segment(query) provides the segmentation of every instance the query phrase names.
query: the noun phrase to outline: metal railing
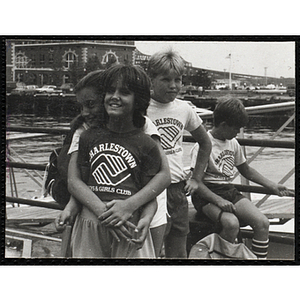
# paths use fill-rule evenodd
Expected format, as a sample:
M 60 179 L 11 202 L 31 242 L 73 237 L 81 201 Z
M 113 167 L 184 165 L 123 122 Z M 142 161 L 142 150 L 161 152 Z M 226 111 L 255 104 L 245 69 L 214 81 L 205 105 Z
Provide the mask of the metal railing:
M 11 153 L 8 152 L 6 164 L 9 170 L 9 174 L 11 187 L 11 197 L 6 197 L 8 202 L 14 203 L 25 204 L 36 206 L 41 206 L 56 209 L 63 209 L 55 203 L 49 203 L 28 199 L 22 199 L 18 198 L 17 188 L 13 168 L 20 168 L 26 170 L 34 170 L 45 171 L 46 165 L 42 164 L 29 164 L 24 161 L 20 162 L 17 162 L 12 158 Z M 252 157 L 247 159 L 248 163 L 250 163 L 262 152 L 265 147 L 295 149 L 295 141 L 278 141 L 274 140 L 295 118 L 295 112 L 274 134 L 269 140 L 237 138 L 238 142 L 243 146 L 252 146 L 260 147 L 256 153 Z M 36 133 L 50 135 L 64 135 L 68 133 L 70 129 L 60 128 L 48 128 L 16 126 L 7 126 L 7 131 L 11 132 L 32 133 Z M 256 114 L 279 111 L 289 111 L 293 110 L 295 106 L 295 102 L 285 102 L 285 103 L 262 105 L 251 107 L 246 107 L 248 114 Z M 236 185 L 237 189 L 244 192 L 267 194 L 257 204 L 258 207 L 263 204 L 272 192 L 263 187 L 246 185 Z M 283 183 L 294 174 L 295 170 L 294 168 L 285 175 L 279 182 Z M 200 114 L 202 119 L 212 118 L 212 112 L 211 112 Z M 184 136 L 184 142 L 195 142 L 191 136 Z M 30 177 L 41 186 L 41 185 L 32 175 Z M 9 137 L 6 141 L 7 143 L 15 138 Z M 290 189 L 290 196 L 294 196 L 294 191 Z M 17 139 L 28 138 L 25 136 L 23 137 L 17 137 Z M 30 136 L 33 138 L 37 136 Z

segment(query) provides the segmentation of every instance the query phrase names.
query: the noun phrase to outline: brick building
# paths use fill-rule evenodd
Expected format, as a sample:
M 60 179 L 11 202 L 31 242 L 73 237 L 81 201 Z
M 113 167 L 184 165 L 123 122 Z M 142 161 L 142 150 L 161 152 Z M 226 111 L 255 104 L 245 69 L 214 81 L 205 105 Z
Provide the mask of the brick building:
M 29 39 L 6 39 L 6 82 L 12 82 L 23 83 L 27 85 L 36 85 L 40 86 L 50 84 L 59 86 L 64 83 L 72 83 L 76 84 L 77 80 L 83 77 L 85 73 L 90 72 L 89 63 L 98 64 L 97 68 L 104 69 L 112 63 L 116 62 L 123 63 L 132 63 L 146 68 L 150 55 L 145 54 L 136 49 L 134 41 L 126 40 L 61 40 Z M 225 72 L 193 67 L 190 62 L 185 61 L 185 73 L 182 80 L 184 84 L 202 85 L 208 87 L 221 80 L 228 77 L 228 72 Z M 253 85 L 266 83 L 266 77 L 232 73 L 232 79 L 241 84 Z M 268 83 L 281 84 L 286 85 L 294 83 L 295 78 L 274 78 L 268 77 Z
M 92 40 L 42 40 L 12 39 L 6 41 L 7 54 L 6 59 L 6 81 L 22 82 L 28 85 L 31 84 L 41 86 L 46 84 L 50 84 L 59 86 L 62 84 L 74 81 L 74 73 L 78 73 L 81 78 L 87 70 L 89 61 L 98 62 L 98 68 L 105 68 L 110 64 L 115 62 L 124 63 L 133 63 L 133 52 L 135 49 L 134 41 Z

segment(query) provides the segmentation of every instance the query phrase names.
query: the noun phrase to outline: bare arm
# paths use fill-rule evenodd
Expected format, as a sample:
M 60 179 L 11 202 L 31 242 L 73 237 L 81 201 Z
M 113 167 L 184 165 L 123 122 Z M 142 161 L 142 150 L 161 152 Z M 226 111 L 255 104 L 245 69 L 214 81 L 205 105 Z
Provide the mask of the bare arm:
M 81 203 L 93 212 L 97 216 L 101 215 L 105 209 L 105 205 L 89 188 L 82 180 L 79 168 L 77 164 L 78 152 L 74 152 L 71 156 L 69 164 L 68 173 L 68 188 L 70 193 Z
M 158 173 L 139 191 L 135 194 L 124 201 L 122 200 L 114 200 L 108 203 L 107 206 L 108 210 L 103 213 L 101 217 L 103 224 L 117 225 L 118 226 L 122 224 L 129 219 L 133 212 L 143 205 L 156 198 L 163 190 L 169 186 L 171 182 L 171 178 L 169 168 L 168 161 L 158 139 L 155 139 L 159 149 L 161 158 L 161 167 Z
M 142 247 L 145 240 L 147 236 L 150 225 L 153 218 L 156 212 L 157 208 L 157 203 L 154 199 L 146 204 L 142 210 L 142 212 L 139 221 L 137 225 L 137 229 L 136 230 L 137 234 L 136 238 L 131 239 L 133 242 L 139 244 L 139 245 L 138 249 Z
M 71 224 L 73 223 L 76 216 L 80 210 L 81 206 L 81 204 L 77 202 L 73 196 L 71 196 L 69 201 L 65 208 L 64 209 L 58 216 L 55 220 L 55 226 L 57 230 L 57 231 L 61 231 L 65 229 L 66 224 Z
M 191 132 L 192 135 L 200 147 L 198 153 L 196 163 L 192 177 L 189 179 L 185 188 L 186 192 L 193 194 L 196 190 L 197 189 L 200 182 L 202 182 L 203 177 L 205 168 L 208 162 L 209 157 L 211 152 L 211 148 L 212 148 L 210 139 L 203 125 L 200 125 L 197 129 Z
M 249 164 L 246 162 L 241 165 L 237 166 L 238 171 L 246 178 L 249 180 L 261 185 L 269 189 L 275 194 L 279 196 L 287 196 L 290 194 L 289 193 L 288 189 L 284 186 L 280 184 L 278 184 L 268 179 L 262 175 L 257 171 L 251 167 L 250 168 Z
M 72 214 L 76 215 L 80 210 L 81 206 L 76 200 L 73 196 L 71 196 L 69 201 L 65 208 L 65 210 L 68 210 L 72 212 Z

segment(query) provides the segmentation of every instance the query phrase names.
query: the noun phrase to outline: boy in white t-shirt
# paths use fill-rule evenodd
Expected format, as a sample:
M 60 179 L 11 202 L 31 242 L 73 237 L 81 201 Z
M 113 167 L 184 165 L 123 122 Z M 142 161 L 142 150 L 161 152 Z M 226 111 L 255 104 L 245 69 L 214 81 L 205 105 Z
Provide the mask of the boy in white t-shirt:
M 168 159 L 171 175 L 171 184 L 167 189 L 167 205 L 170 216 L 170 230 L 165 239 L 165 250 L 166 258 L 187 258 L 186 246 L 187 236 L 189 229 L 187 193 L 192 194 L 198 187 L 199 182 L 201 182 L 204 171 L 211 149 L 211 143 L 201 120 L 193 109 L 187 103 L 176 98 L 181 88 L 184 69 L 184 60 L 176 53 L 171 50 L 169 51 L 156 53 L 151 56 L 148 65 L 148 73 L 151 79 L 153 92 L 151 97 L 150 104 L 147 110 L 147 115 L 152 121 L 160 133 L 160 139 L 162 147 Z M 183 150 L 182 146 L 184 130 L 189 131 L 196 141 L 201 145 L 193 177 L 186 181 L 182 162 Z
M 214 111 L 214 127 L 208 133 L 212 143 L 212 150 L 203 180 L 197 191 L 192 197 L 192 201 L 197 211 L 202 212 L 212 220 L 221 224 L 221 229 L 220 236 L 230 242 L 234 243 L 240 228 L 240 222 L 253 228 L 254 234 L 252 241 L 252 252 L 259 258 L 263 259 L 267 258 L 268 243 L 269 221 L 250 200 L 246 198 L 231 184 L 237 169 L 244 177 L 269 189 L 275 194 L 281 196 L 288 195 L 289 191 L 283 186 L 270 181 L 248 165 L 241 147 L 235 137 L 240 132 L 240 128 L 244 127 L 248 121 L 247 113 L 241 101 L 237 99 L 227 99 L 219 101 Z M 191 150 L 192 156 L 191 169 L 193 169 L 199 149 L 197 143 Z

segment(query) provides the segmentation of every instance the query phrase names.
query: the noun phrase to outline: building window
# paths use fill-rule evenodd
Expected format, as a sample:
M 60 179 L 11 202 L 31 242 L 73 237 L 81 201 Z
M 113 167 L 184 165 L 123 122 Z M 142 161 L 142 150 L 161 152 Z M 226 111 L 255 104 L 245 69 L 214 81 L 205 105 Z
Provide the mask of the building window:
M 27 57 L 23 54 L 25 53 L 19 53 L 16 55 L 15 64 L 17 68 L 26 68 L 29 61 Z
M 69 69 L 73 63 L 74 64 L 76 61 L 76 57 L 74 53 L 69 52 L 69 54 L 68 52 L 65 56 L 65 65 L 64 63 L 65 68 Z
M 50 48 L 49 51 L 49 64 L 53 64 L 54 58 L 53 54 L 54 52 L 52 48 Z
M 119 59 L 115 52 L 112 52 L 110 49 L 108 52 L 107 50 L 105 54 L 102 58 L 102 62 L 100 62 L 104 65 L 108 64 L 112 64 L 116 62 L 118 63 L 119 61 Z
M 40 65 L 44 65 L 45 63 L 45 55 L 44 54 L 40 54 Z
M 35 67 L 36 63 L 36 56 L 34 55 L 32 55 L 31 60 L 31 66 L 34 67 Z

